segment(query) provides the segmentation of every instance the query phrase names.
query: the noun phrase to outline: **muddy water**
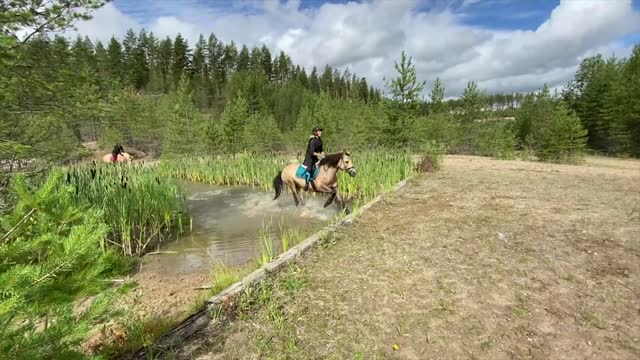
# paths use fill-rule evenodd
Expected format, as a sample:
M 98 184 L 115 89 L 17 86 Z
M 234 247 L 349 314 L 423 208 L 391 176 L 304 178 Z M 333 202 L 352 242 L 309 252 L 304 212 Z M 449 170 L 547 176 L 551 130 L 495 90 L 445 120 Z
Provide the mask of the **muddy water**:
M 199 183 L 185 182 L 188 195 L 188 203 L 193 220 L 191 233 L 164 245 L 160 250 L 177 252 L 177 254 L 167 254 L 159 257 L 159 268 L 165 273 L 173 274 L 209 271 L 217 261 L 229 265 L 237 265 L 256 259 L 261 253 L 260 231 L 264 223 L 271 221 L 270 233 L 276 255 L 281 252 L 280 231 L 280 222 L 284 220 L 288 228 L 298 228 L 303 237 L 307 237 L 324 226 L 337 211 L 335 204 L 326 208 L 322 207 L 325 198 L 305 196 L 306 205 L 296 208 L 290 194 L 285 193 L 278 199 L 274 201 L 272 192 L 262 192 L 249 187 L 223 187 Z

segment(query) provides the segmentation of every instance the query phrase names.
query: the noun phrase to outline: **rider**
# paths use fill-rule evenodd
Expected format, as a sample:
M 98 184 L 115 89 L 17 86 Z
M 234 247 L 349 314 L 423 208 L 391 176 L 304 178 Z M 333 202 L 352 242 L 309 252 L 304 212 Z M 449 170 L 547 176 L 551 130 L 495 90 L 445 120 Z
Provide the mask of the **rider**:
M 321 159 L 325 157 L 323 150 L 323 143 L 321 138 L 323 129 L 317 126 L 312 129 L 312 135 L 309 140 L 307 147 L 303 164 L 303 167 L 307 169 L 305 178 L 306 182 L 305 191 L 309 190 L 309 187 L 312 175 L 315 169 L 315 164 Z
M 117 162 L 117 156 L 121 154 L 123 155 L 124 154 L 124 150 L 122 146 L 118 143 L 116 143 L 112 151 L 112 160 L 114 163 Z

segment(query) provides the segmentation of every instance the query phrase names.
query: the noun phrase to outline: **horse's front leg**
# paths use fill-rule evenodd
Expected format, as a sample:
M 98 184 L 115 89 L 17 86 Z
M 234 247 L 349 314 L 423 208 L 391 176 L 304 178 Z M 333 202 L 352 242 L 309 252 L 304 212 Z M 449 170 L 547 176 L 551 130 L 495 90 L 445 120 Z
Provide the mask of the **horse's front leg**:
M 335 201 L 337 206 L 340 211 L 345 211 L 347 215 L 348 213 L 349 215 L 350 211 L 347 206 L 342 197 L 339 193 L 337 189 L 335 189 Z
M 330 196 L 328 200 L 325 202 L 323 207 L 325 208 L 331 204 L 333 202 L 337 195 L 337 190 L 336 188 L 332 188 L 332 191 Z

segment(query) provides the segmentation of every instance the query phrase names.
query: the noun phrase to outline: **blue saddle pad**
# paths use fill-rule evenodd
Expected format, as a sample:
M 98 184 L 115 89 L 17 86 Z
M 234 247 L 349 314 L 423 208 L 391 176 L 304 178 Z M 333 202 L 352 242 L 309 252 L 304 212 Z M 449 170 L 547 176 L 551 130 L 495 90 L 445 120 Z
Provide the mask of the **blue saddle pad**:
M 301 165 L 297 168 L 296 175 L 298 178 L 302 178 L 304 179 L 306 175 L 306 168 Z M 319 167 L 316 167 L 312 175 L 311 180 L 313 180 L 318 176 L 319 172 Z

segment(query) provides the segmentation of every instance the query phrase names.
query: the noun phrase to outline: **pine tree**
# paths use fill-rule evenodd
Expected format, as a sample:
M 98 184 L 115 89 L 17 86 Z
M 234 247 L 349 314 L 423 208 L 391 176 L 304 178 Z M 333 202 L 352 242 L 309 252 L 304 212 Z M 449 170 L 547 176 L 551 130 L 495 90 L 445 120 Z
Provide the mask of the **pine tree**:
M 224 46 L 224 50 L 222 60 L 225 71 L 225 76 L 230 76 L 231 72 L 235 71 L 237 66 L 238 52 L 235 42 L 232 40 L 231 42 Z
M 332 94 L 334 89 L 333 80 L 333 69 L 328 65 L 326 65 L 324 70 L 319 80 L 320 85 L 320 89 L 324 92 L 330 94 Z
M 225 66 L 223 59 L 225 52 L 224 45 L 216 38 L 214 34 L 211 34 L 208 40 L 207 47 L 207 53 L 208 57 L 207 59 L 210 76 L 209 91 L 211 96 L 219 96 L 222 94 L 222 90 L 226 84 L 227 75 Z
M 629 135 L 630 142 L 629 147 L 630 154 L 640 158 L 640 44 L 636 44 L 633 49 L 632 53 L 625 63 L 623 68 L 621 96 L 623 96 L 625 104 L 622 115 L 624 118 L 623 123 Z
M 196 44 L 192 60 L 193 66 L 193 78 L 192 85 L 193 83 L 195 101 L 200 109 L 205 109 L 208 105 L 207 97 L 208 98 L 207 84 L 209 77 L 209 71 L 205 51 L 207 45 L 202 34 Z
M 252 71 L 262 71 L 262 50 L 256 47 L 253 47 L 250 54 L 249 63 L 249 69 Z
M 249 51 L 246 45 L 243 45 L 243 46 L 238 56 L 236 70 L 240 72 L 249 70 L 251 59 L 250 61 L 250 56 Z
M 529 94 L 525 97 L 522 105 L 517 114 L 517 126 L 519 139 L 524 145 L 532 150 L 541 161 L 572 161 L 579 156 L 585 146 L 587 133 L 582 126 L 579 119 L 573 110 L 569 109 L 565 103 L 553 99 L 546 84 L 542 90 L 534 94 Z
M 446 111 L 446 104 L 443 102 L 445 90 L 439 78 L 436 78 L 430 96 L 431 103 L 430 105 L 431 109 L 431 113 L 441 113 Z
M 272 80 L 273 67 L 272 62 L 272 57 L 270 52 L 266 45 L 263 45 L 261 49 L 261 65 L 265 75 L 267 79 Z
M 393 98 L 403 104 L 416 104 L 419 100 L 426 82 L 418 82 L 415 67 L 412 62 L 411 56 L 408 58 L 404 50 L 401 55 L 401 63 L 399 64 L 395 61 L 395 68 L 399 76 L 386 84 Z
M 296 70 L 297 75 L 296 76 L 296 80 L 306 89 L 310 88 L 309 87 L 309 80 L 307 75 L 305 69 L 298 66 Z
M 162 89 L 164 93 L 168 93 L 173 87 L 172 72 L 172 68 L 173 46 L 171 39 L 167 37 L 159 45 L 156 64 L 157 64 L 157 70 L 156 70 L 159 75 L 160 81 L 162 85 Z
M 223 129 L 220 123 L 216 122 L 213 116 L 206 117 L 205 133 L 207 153 L 216 154 L 224 153 L 225 149 L 225 139 Z
M 317 68 L 314 66 L 309 77 L 309 86 L 310 90 L 317 94 L 319 94 L 320 90 L 320 82 L 318 78 L 318 75 Z
M 307 105 L 302 108 L 297 119 L 295 127 L 292 135 L 292 139 L 293 143 L 289 145 L 297 149 L 304 149 L 309 139 L 309 135 L 311 134 L 311 129 L 315 126 L 320 126 L 315 116 L 313 107 Z
M 34 190 L 29 188 L 23 176 L 14 177 L 13 186 L 19 200 L 12 213 L 3 218 L 2 224 L 4 237 L 0 252 L 3 263 L 0 267 L 0 309 L 0 352 L 14 359 L 57 358 L 82 358 L 83 354 L 78 349 L 96 321 L 118 314 L 110 305 L 115 298 L 114 290 L 107 290 L 108 284 L 103 281 L 125 270 L 125 263 L 119 259 L 113 251 L 103 247 L 109 229 L 102 220 L 103 214 L 92 208 L 85 208 L 74 205 L 72 200 L 73 188 L 69 186 L 61 186 L 63 175 L 61 170 L 54 169 L 48 176 L 43 185 Z M 77 302 L 88 295 L 97 295 L 87 310 L 77 312 Z
M 370 100 L 369 87 L 365 78 L 364 77 L 360 79 L 358 87 L 358 98 L 362 101 L 366 103 L 370 102 Z
M 193 91 L 186 76 L 183 76 L 180 80 L 177 90 L 171 97 L 172 101 L 172 105 L 167 116 L 167 123 L 164 136 L 164 140 L 162 152 L 162 157 L 168 158 L 170 157 L 191 156 L 205 153 L 207 141 L 205 136 L 206 122 L 201 114 L 193 103 Z
M 246 145 L 247 149 L 257 154 L 262 154 L 266 151 L 280 150 L 282 147 L 282 137 L 280 133 L 275 120 L 272 115 L 266 115 L 259 113 L 255 113 L 249 117 L 248 122 L 245 127 L 244 142 Z
M 102 43 L 98 41 L 95 47 L 95 53 L 96 65 L 95 63 L 98 78 L 102 84 L 103 88 L 105 87 L 108 82 L 109 74 L 109 56 L 107 52 Z
M 228 101 L 225 110 L 222 115 L 223 131 L 225 140 L 226 150 L 233 154 L 240 152 L 244 149 L 246 145 L 244 141 L 245 129 L 249 116 L 249 107 L 246 99 L 243 94 L 239 94 L 233 99 Z
M 178 85 L 182 78 L 183 74 L 187 76 L 191 73 L 191 65 L 189 59 L 190 55 L 189 53 L 190 51 L 186 40 L 182 36 L 181 34 L 178 34 L 175 39 L 173 45 L 172 67 L 171 69 L 174 81 L 174 84 Z
M 387 135 L 387 145 L 400 147 L 411 146 L 415 144 L 417 139 L 416 134 L 416 125 L 415 120 L 420 98 L 419 97 L 424 87 L 425 82 L 418 82 L 417 80 L 415 67 L 412 63 L 411 58 L 407 59 L 406 53 L 403 51 L 401 57 L 401 62 L 399 66 L 396 61 L 395 68 L 398 76 L 389 82 L 385 81 L 388 89 L 392 96 L 392 100 L 386 100 L 384 103 L 387 125 L 386 131 Z
M 111 79 L 121 81 L 123 78 L 124 73 L 124 69 L 122 47 L 121 45 L 115 37 L 112 37 L 109 43 L 107 51 L 109 60 L 109 71 Z
M 125 76 L 125 82 L 127 85 L 131 85 L 135 86 L 136 81 L 135 76 L 135 61 L 134 50 L 137 44 L 137 37 L 131 28 L 129 29 L 126 34 L 122 42 L 123 52 L 123 64 Z
M 478 88 L 477 84 L 473 81 L 469 81 L 465 89 L 461 99 L 462 111 L 461 121 L 463 125 L 468 125 L 474 122 L 474 120 L 479 119 L 482 115 L 482 110 L 486 104 L 485 95 Z
M 137 89 L 142 89 L 149 82 L 149 62 L 147 56 L 148 39 L 145 31 L 142 30 L 133 48 L 130 63 L 126 66 L 131 66 L 128 70 L 131 84 Z

